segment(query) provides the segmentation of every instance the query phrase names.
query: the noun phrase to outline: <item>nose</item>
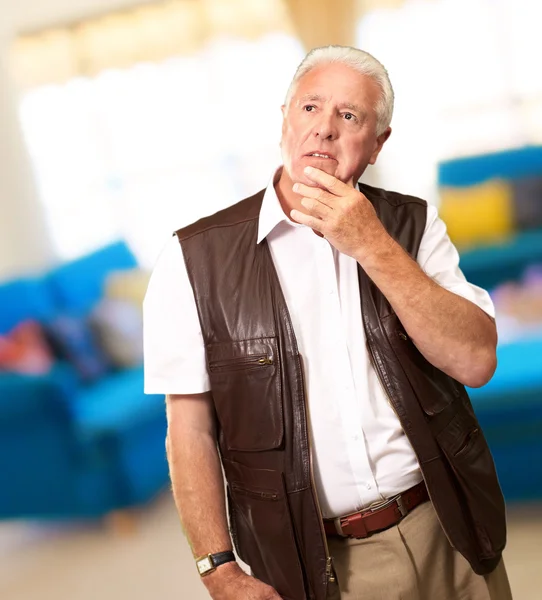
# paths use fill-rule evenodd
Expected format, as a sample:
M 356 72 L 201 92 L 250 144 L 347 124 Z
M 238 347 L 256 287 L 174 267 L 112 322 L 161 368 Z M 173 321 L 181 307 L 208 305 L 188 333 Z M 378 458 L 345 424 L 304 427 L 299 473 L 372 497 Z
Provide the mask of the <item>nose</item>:
M 322 114 L 319 119 L 315 126 L 314 132 L 316 137 L 323 139 L 332 141 L 338 136 L 338 131 L 332 115 L 330 114 Z

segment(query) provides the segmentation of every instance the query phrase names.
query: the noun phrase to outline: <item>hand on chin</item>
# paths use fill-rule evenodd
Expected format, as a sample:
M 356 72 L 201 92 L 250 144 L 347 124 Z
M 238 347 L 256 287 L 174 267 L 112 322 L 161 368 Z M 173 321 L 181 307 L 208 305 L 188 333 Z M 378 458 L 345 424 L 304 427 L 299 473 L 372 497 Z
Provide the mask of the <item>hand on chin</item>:
M 340 179 L 337 174 L 337 162 L 323 159 L 318 161 L 315 160 L 308 163 L 308 166 L 314 167 L 328 174 Z M 299 182 L 312 187 L 319 187 L 317 183 L 316 183 L 306 175 L 302 170 L 301 175 Z

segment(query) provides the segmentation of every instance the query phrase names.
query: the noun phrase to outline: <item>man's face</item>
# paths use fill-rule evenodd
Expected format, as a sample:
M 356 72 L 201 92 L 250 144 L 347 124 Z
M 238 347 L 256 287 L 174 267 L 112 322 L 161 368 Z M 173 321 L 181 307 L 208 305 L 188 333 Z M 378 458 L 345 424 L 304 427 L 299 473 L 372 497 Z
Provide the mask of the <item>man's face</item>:
M 377 118 L 375 108 L 380 96 L 380 89 L 374 80 L 345 65 L 336 63 L 319 66 L 310 71 L 298 81 L 297 87 L 288 107 L 283 107 L 283 119 L 281 149 L 285 169 L 292 181 L 315 185 L 302 173 L 305 166 L 312 166 L 322 170 L 346 183 L 352 180 L 356 182 L 369 164 L 374 164 L 383 145 L 390 133 L 389 129 L 377 138 L 376 132 Z

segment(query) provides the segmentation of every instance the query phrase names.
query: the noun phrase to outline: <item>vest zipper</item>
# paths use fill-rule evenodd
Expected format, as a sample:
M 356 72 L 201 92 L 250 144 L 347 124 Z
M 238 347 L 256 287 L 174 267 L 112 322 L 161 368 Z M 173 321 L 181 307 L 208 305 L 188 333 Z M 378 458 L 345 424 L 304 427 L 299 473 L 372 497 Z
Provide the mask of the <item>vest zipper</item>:
M 323 515 L 317 493 L 314 475 L 313 458 L 312 449 L 313 447 L 311 431 L 309 426 L 310 418 L 310 412 L 303 377 L 303 394 L 305 407 L 305 411 L 307 416 L 307 435 L 309 450 L 309 471 L 311 482 L 311 489 L 317 510 L 326 556 L 326 583 L 335 583 L 336 581 L 332 566 L 333 560 L 330 554 L 328 543 L 323 524 Z M 300 372 L 302 372 L 302 368 L 298 353 L 297 355 L 297 359 Z
M 372 335 L 368 334 L 368 323 L 367 325 L 365 314 L 363 314 L 363 319 L 366 325 L 365 331 L 370 343 L 368 344 L 371 361 L 377 375 L 377 378 L 389 404 L 399 420 L 400 422 L 400 418 L 394 406 L 387 388 L 383 382 L 383 377 L 379 367 L 378 368 L 372 344 Z M 453 549 L 456 550 L 445 529 L 436 510 L 435 511 L 436 517 L 448 541 Z M 428 486 L 426 486 L 431 503 L 434 505 L 432 496 Z M 399 337 L 404 340 L 409 339 L 404 333 L 403 335 L 399 334 Z M 423 469 L 418 459 L 418 463 L 423 477 Z
M 274 491 L 258 490 L 249 489 L 233 482 L 230 486 L 231 489 L 238 493 L 254 498 L 261 500 L 266 500 L 275 501 L 279 499 L 279 495 Z
M 256 356 L 235 358 L 222 360 L 209 364 L 209 370 L 212 372 L 218 372 L 224 370 L 229 371 L 240 370 L 249 367 L 257 368 L 259 367 L 263 367 L 274 364 L 273 359 L 266 355 L 258 355 Z
M 302 383 L 303 389 L 303 397 L 305 408 L 305 424 L 307 431 L 307 437 L 309 453 L 309 472 L 311 483 L 311 491 L 318 515 L 320 527 L 326 558 L 326 567 L 325 571 L 326 579 L 326 596 L 328 583 L 335 583 L 336 580 L 333 569 L 333 560 L 330 554 L 323 523 L 323 516 L 316 490 L 316 486 L 314 476 L 311 433 L 309 425 L 309 415 L 310 411 L 308 405 L 304 374 L 301 362 L 296 338 L 291 319 L 280 284 L 269 247 L 266 241 L 264 246 L 273 269 L 275 276 L 276 284 L 281 293 L 283 302 L 286 308 L 284 316 L 287 327 L 291 333 L 295 354 L 295 358 Z

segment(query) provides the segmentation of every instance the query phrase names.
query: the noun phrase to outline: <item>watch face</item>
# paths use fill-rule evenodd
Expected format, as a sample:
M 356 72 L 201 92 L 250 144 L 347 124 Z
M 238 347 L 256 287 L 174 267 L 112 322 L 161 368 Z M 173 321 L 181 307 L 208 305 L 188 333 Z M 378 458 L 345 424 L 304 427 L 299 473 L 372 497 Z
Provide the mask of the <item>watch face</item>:
M 209 571 L 213 569 L 213 565 L 208 557 L 197 562 L 198 569 L 200 574 L 204 574 Z

